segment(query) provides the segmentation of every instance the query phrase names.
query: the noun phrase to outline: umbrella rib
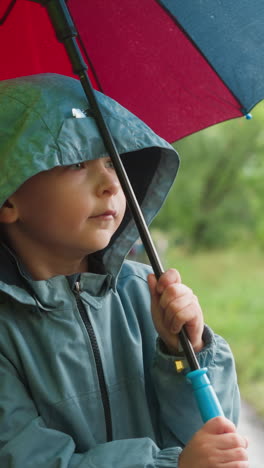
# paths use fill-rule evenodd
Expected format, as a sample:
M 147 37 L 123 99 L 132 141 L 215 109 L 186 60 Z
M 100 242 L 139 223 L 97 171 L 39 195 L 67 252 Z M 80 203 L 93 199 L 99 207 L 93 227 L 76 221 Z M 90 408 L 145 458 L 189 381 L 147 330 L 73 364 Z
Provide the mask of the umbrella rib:
M 0 25 L 4 24 L 4 23 L 8 17 L 12 10 L 17 0 L 11 0 L 4 13 L 0 19 Z
M 167 13 L 184 35 L 188 37 L 188 39 L 193 46 L 205 60 L 210 68 L 211 68 L 218 77 L 221 82 L 227 87 L 229 91 L 237 101 L 240 105 L 239 109 L 241 113 L 246 114 L 248 110 L 244 107 L 239 99 L 230 87 L 219 74 L 218 72 L 212 65 L 202 50 L 195 42 L 191 36 L 184 28 L 179 22 L 172 12 L 171 12 L 161 0 L 155 0 L 162 10 L 163 9 Z M 222 101 L 226 103 L 227 101 L 223 99 L 221 99 Z M 233 106 L 228 102 L 230 106 L 235 108 L 235 106 Z
M 91 70 L 93 76 L 96 82 L 98 90 L 104 93 L 102 85 L 99 79 L 98 75 L 95 70 L 95 68 L 91 59 L 85 47 L 81 36 L 79 32 L 78 33 L 78 41 L 82 50 L 83 53 L 87 60 L 87 62 Z

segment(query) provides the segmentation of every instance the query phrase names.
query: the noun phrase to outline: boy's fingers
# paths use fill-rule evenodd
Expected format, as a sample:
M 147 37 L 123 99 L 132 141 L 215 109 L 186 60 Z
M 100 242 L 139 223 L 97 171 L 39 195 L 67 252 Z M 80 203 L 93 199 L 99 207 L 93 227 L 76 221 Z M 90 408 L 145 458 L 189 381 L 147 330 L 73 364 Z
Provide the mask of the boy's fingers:
M 219 461 L 221 460 L 221 466 L 229 467 L 231 468 L 235 467 L 234 468 L 239 466 L 239 468 L 246 467 L 248 468 L 248 464 L 245 463 L 248 462 L 248 455 L 245 449 L 240 447 L 241 448 L 232 449 L 228 450 L 222 450 L 221 453 Z M 243 465 L 240 464 L 243 463 Z
M 174 304 L 174 307 L 180 310 L 182 309 L 192 302 L 193 296 L 192 290 L 185 285 L 181 283 L 175 283 L 168 286 L 162 295 L 160 299 L 160 305 L 163 309 L 167 309 L 170 305 Z
M 206 422 L 202 430 L 210 434 L 219 434 L 232 433 L 236 433 L 236 428 L 234 424 L 231 421 L 224 417 L 215 417 Z
M 157 292 L 156 290 L 157 284 L 157 280 L 154 274 L 149 274 L 147 278 L 151 296 L 153 298 L 157 296 Z
M 214 434 L 220 436 L 218 440 L 218 449 L 223 450 L 240 450 L 245 456 L 245 458 L 241 457 L 241 460 L 246 460 L 247 458 L 245 450 L 248 448 L 248 439 L 242 436 L 236 432 L 236 428 L 234 424 L 229 420 L 223 417 L 217 417 L 210 420 L 203 426 L 202 430 L 210 434 Z
M 181 278 L 180 274 L 177 270 L 173 269 L 170 269 L 161 275 L 161 276 L 158 281 L 157 286 L 157 292 L 160 294 L 162 294 L 165 289 L 171 284 L 176 283 L 181 283 Z
M 176 333 L 178 334 L 183 326 L 189 322 L 191 322 L 195 317 L 195 316 L 192 305 L 190 308 L 190 304 L 187 304 L 186 307 L 182 308 L 177 314 L 172 314 L 165 317 L 165 321 L 166 325 L 170 328 L 171 332 L 172 333 Z
M 148 277 L 148 283 L 150 290 L 152 296 L 161 295 L 166 288 L 168 288 L 168 286 L 177 284 L 181 283 L 181 279 L 180 275 L 178 271 L 174 269 L 171 269 L 166 272 L 162 274 L 160 278 L 157 280 L 154 274 L 149 274 Z
M 248 447 L 248 442 L 247 438 L 244 437 L 237 433 L 229 434 L 231 433 L 224 433 L 219 440 L 219 449 L 232 449 L 238 447 L 242 447 L 240 448 L 247 449 Z

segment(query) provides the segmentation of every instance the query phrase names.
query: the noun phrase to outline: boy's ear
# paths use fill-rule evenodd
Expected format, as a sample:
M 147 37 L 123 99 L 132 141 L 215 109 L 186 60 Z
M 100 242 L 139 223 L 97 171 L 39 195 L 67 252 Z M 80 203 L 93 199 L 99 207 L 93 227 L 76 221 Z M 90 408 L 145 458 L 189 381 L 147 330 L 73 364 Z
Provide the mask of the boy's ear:
M 18 218 L 18 214 L 16 206 L 11 197 L 7 200 L 5 202 L 0 208 L 0 223 L 9 224 L 16 222 Z

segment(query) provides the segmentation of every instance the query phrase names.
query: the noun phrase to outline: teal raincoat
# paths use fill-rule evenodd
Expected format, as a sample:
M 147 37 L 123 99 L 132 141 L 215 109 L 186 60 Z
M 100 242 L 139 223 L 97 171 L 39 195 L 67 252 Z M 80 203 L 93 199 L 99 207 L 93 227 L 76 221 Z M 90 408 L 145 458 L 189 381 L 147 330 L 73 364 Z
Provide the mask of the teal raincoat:
M 180 451 L 202 424 L 191 389 L 183 374 L 177 374 L 174 365 L 175 357 L 168 354 L 157 338 L 150 315 L 150 299 L 146 278 L 151 269 L 147 266 L 123 260 L 138 236 L 134 223 L 128 211 L 121 225 L 108 247 L 92 256 L 97 273 L 85 273 L 69 277 L 57 276 L 47 280 L 33 281 L 14 252 L 3 241 L 0 247 L 0 467 L 5 468 L 176 468 Z M 68 165 L 87 160 L 106 156 L 106 151 L 79 82 L 71 78 L 50 74 L 45 74 L 0 82 L 0 205 L 26 180 L 35 174 L 58 165 Z M 105 117 L 132 182 L 146 219 L 149 224 L 160 208 L 176 175 L 178 167 L 178 156 L 174 149 L 134 116 L 111 99 L 96 93 Z M 237 422 L 239 402 L 233 358 L 226 342 L 206 327 L 203 336 L 206 346 L 198 355 L 200 365 L 208 367 L 210 377 L 227 417 Z

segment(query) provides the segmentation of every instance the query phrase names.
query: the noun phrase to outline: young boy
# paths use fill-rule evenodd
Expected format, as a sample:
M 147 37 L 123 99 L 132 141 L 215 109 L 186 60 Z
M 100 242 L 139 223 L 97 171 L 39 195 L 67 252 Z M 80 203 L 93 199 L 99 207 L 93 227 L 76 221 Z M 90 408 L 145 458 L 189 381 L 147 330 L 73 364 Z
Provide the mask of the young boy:
M 237 423 L 239 400 L 233 359 L 227 343 L 204 325 L 202 312 L 197 299 L 189 288 L 181 283 L 180 274 L 175 270 L 169 270 L 157 282 L 149 267 L 123 260 L 138 236 L 134 223 L 126 206 L 125 198 L 78 80 L 57 75 L 45 74 L 0 82 L 0 233 L 0 466 L 4 468 L 136 468 L 151 467 L 208 468 L 212 467 L 247 468 L 246 439 L 236 433 L 232 420 Z M 112 100 L 98 93 L 98 98 L 148 223 L 152 220 L 164 200 L 177 172 L 178 158 L 173 148 L 127 111 Z M 184 324 L 202 367 L 206 366 L 227 418 L 215 418 L 203 425 L 191 389 L 183 373 L 176 373 L 174 361 L 181 358 L 177 334 Z

